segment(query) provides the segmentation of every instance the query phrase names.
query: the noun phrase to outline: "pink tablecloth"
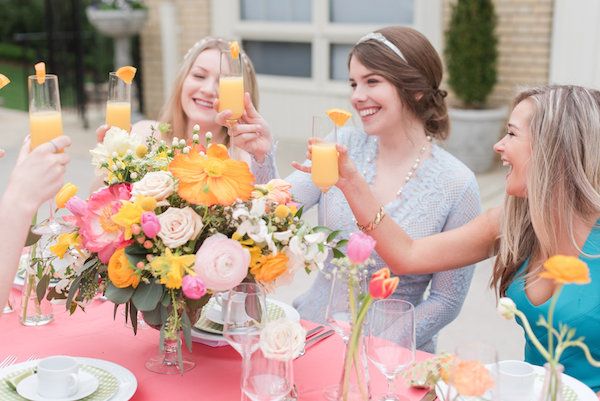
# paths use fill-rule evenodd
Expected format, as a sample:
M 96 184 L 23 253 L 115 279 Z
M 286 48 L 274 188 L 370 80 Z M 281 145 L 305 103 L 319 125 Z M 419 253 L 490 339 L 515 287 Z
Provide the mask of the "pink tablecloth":
M 83 312 L 79 310 L 71 317 L 61 305 L 54 305 L 55 320 L 46 326 L 36 327 L 24 327 L 18 323 L 18 300 L 15 313 L 0 315 L 0 361 L 10 354 L 18 357 L 17 363 L 24 361 L 31 356 L 43 357 L 57 354 L 104 359 L 121 365 L 132 371 L 138 381 L 138 388 L 132 400 L 139 401 L 162 400 L 190 401 L 199 400 L 220 400 L 235 401 L 240 400 L 240 377 L 241 358 L 237 352 L 229 347 L 212 348 L 198 343 L 193 343 L 193 357 L 197 367 L 183 375 L 166 376 L 147 371 L 144 366 L 146 360 L 158 351 L 159 332 L 148 328 L 141 330 L 134 336 L 132 330 L 124 325 L 123 316 L 117 312 L 117 320 L 113 320 L 113 303 L 96 301 Z M 322 389 L 338 381 L 345 347 L 338 336 L 331 336 L 308 350 L 306 354 L 295 361 L 295 380 L 299 390 L 299 400 L 322 400 Z M 370 365 L 374 400 L 385 390 L 385 380 L 376 368 Z M 396 387 L 410 400 L 419 400 L 425 394 L 423 390 L 406 389 L 401 378 Z M 425 353 L 418 353 L 417 359 L 421 360 L 429 356 Z M 309 322 L 302 322 L 308 327 L 315 326 Z M 20 293 L 14 292 L 15 299 L 19 299 Z

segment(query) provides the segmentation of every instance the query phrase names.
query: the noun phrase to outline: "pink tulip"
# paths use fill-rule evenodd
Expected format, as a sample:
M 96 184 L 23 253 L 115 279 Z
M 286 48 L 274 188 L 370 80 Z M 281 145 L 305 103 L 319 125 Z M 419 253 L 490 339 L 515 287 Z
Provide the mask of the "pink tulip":
M 72 198 L 68 200 L 66 204 L 66 208 L 74 215 L 78 217 L 80 217 L 84 215 L 87 209 L 87 204 L 84 200 L 77 196 L 73 196 Z
M 203 281 L 197 276 L 185 275 L 182 280 L 182 290 L 185 296 L 190 299 L 200 299 L 206 292 L 206 287 Z
M 361 232 L 356 232 L 351 234 L 347 246 L 347 255 L 350 260 L 353 264 L 362 264 L 368 259 L 372 252 L 376 244 L 376 242 L 373 238 L 368 235 Z
M 161 226 L 159 221 L 155 213 L 151 212 L 144 212 L 141 217 L 141 226 L 144 233 L 148 238 L 155 238 L 160 231 Z

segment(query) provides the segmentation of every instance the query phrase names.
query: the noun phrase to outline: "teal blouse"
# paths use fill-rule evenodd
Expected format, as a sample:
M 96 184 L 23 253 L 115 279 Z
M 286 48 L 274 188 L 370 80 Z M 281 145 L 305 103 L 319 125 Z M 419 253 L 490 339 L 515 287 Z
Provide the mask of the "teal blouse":
M 588 285 L 569 284 L 564 286 L 555 308 L 553 327 L 558 328 L 558 324 L 561 322 L 576 330 L 575 338 L 583 336 L 585 343 L 589 348 L 594 359 L 600 360 L 600 258 L 590 258 L 582 255 L 578 257 L 589 265 L 591 281 Z M 518 309 L 524 313 L 530 323 L 535 334 L 543 345 L 547 345 L 547 329 L 536 325 L 539 315 L 547 316 L 550 304 L 549 300 L 538 306 L 532 304 L 525 293 L 523 272 L 527 265 L 527 260 L 520 268 L 516 278 L 508 287 L 506 295 L 514 301 Z M 596 368 L 590 365 L 582 351 L 579 347 L 569 347 L 562 355 L 560 362 L 565 368 L 564 373 L 576 378 L 591 388 L 596 392 L 600 391 L 600 368 Z M 600 255 L 600 221 L 599 219 L 586 241 L 583 248 L 583 253 L 590 255 Z M 543 366 L 545 360 L 525 334 L 525 360 L 531 364 Z M 519 318 L 515 320 L 522 326 Z

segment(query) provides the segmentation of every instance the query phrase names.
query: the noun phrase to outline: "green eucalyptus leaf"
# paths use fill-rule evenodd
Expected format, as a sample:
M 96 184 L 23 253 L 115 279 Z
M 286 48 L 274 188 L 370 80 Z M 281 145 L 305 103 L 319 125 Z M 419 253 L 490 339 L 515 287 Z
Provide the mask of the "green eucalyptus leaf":
M 346 255 L 339 250 L 335 248 L 332 249 L 332 250 L 334 258 L 342 258 Z
M 48 289 L 48 288 L 50 281 L 50 275 L 48 274 L 44 274 L 38 282 L 36 288 L 36 294 L 39 302 L 41 302 L 44 298 Z
M 148 311 L 142 311 L 142 313 L 144 320 L 148 325 L 157 326 L 161 325 L 162 324 L 162 320 L 161 315 L 160 306 L 157 306 L 154 310 Z
M 32 233 L 30 228 L 30 230 L 28 232 L 27 239 L 26 237 L 25 247 L 31 246 L 37 243 L 41 237 L 41 235 Z
M 184 335 L 184 340 L 187 348 L 191 353 L 192 351 L 192 347 L 191 328 L 192 328 L 190 320 L 188 315 L 186 311 L 184 310 L 182 314 L 182 331 Z
M 328 236 L 326 242 L 328 243 L 330 242 L 338 236 L 341 232 L 340 230 L 334 230 L 336 231 L 332 231 Z
M 141 281 L 132 296 L 132 301 L 136 308 L 141 311 L 149 311 L 154 310 L 163 297 L 163 286 L 155 283 L 151 282 L 147 284 Z
M 137 335 L 138 321 L 137 317 L 138 315 L 138 310 L 136 307 L 134 302 L 131 301 L 127 304 L 129 304 L 129 314 L 134 334 L 135 335 Z
M 119 304 L 124 304 L 128 302 L 131 298 L 136 289 L 130 286 L 125 288 L 116 288 L 113 284 L 109 282 L 106 289 L 105 294 L 108 300 L 114 303 Z
M 130 245 L 125 248 L 125 254 L 129 262 L 132 266 L 136 266 L 138 262 L 147 263 L 146 255 L 150 252 L 142 246 L 136 243 L 135 244 Z
M 82 276 L 77 276 L 72 282 L 69 288 L 69 290 L 66 302 L 66 303 L 68 309 L 71 304 L 76 294 L 79 289 L 79 286 L 82 279 Z

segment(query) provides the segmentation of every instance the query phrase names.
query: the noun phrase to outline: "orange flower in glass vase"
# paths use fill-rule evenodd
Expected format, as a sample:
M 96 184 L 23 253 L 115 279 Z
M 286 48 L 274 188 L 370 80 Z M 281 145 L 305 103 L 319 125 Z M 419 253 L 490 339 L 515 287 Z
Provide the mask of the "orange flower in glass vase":
M 225 146 L 220 144 L 209 144 L 206 155 L 193 150 L 186 154 L 178 154 L 169 165 L 169 170 L 179 181 L 179 186 L 177 191 L 181 198 L 193 204 L 206 206 L 219 205 L 227 206 L 232 204 L 238 199 L 245 201 L 250 199 L 254 186 L 254 177 L 245 162 L 230 159 Z

